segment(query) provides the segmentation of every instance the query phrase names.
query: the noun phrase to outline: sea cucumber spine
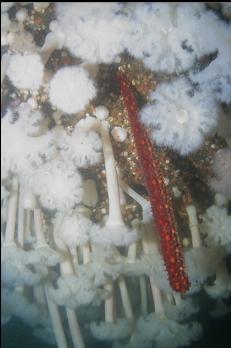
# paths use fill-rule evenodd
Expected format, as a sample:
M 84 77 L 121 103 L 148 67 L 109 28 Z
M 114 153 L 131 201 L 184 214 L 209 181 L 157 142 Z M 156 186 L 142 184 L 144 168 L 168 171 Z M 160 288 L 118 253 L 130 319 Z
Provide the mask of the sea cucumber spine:
M 150 141 L 148 133 L 139 120 L 138 115 L 138 108 L 136 100 L 129 83 L 124 73 L 118 70 L 117 76 L 120 86 L 121 93 L 126 107 L 137 150 L 139 160 L 141 165 L 146 186 L 150 199 L 156 229 L 159 235 L 161 248 L 169 279 L 169 282 L 171 286 L 175 291 L 184 293 L 189 289 L 190 285 L 186 271 L 182 248 L 177 230 L 177 226 L 172 205 L 172 198 L 164 183 L 164 178 L 155 153 L 155 147 Z

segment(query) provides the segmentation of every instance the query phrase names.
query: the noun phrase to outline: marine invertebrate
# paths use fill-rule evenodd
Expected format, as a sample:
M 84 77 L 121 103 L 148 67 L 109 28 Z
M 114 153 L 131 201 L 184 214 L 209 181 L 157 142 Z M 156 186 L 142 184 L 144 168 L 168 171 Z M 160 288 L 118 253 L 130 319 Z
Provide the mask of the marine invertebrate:
M 135 98 L 131 90 L 128 82 L 125 76 L 122 72 L 118 72 L 117 76 L 120 83 L 121 91 L 127 110 L 136 144 L 140 162 L 142 164 L 145 181 L 149 192 L 150 200 L 157 230 L 160 236 L 162 250 L 169 278 L 170 283 L 173 289 L 184 292 L 188 290 L 189 286 L 189 283 L 185 269 L 183 257 L 178 235 L 176 223 L 174 217 L 173 209 L 171 205 L 171 199 L 168 192 L 165 187 L 162 174 L 153 148 L 149 140 L 148 134 L 139 122 L 138 115 L 138 109 Z
M 25 89 L 37 90 L 42 84 L 43 80 L 44 68 L 43 64 L 39 55 L 35 54 L 24 54 L 22 55 L 18 54 L 14 54 L 11 58 L 8 66 L 6 72 L 6 74 L 9 78 L 15 87 Z
M 224 299 L 229 297 L 231 288 L 231 277 L 227 269 L 225 262 L 221 262 L 216 272 L 216 278 L 213 284 L 214 285 L 205 285 L 204 288 L 208 295 L 212 298 L 219 299 L 224 298 Z
M 74 248 L 80 245 L 86 245 L 90 238 L 89 235 L 89 231 L 92 226 L 92 221 L 86 217 L 82 214 L 78 213 L 78 211 L 75 211 L 69 214 L 65 213 L 57 213 L 55 219 L 54 226 L 55 224 L 55 232 L 64 243 L 70 248 Z
M 48 62 L 49 58 L 55 49 L 62 49 L 64 42 L 65 37 L 63 33 L 61 31 L 58 25 L 57 21 L 52 21 L 49 26 L 50 31 L 51 30 L 47 35 L 45 39 L 45 41 L 41 49 L 41 55 L 43 63 L 45 64 Z
M 230 186 L 231 178 L 231 150 L 228 148 L 224 149 L 222 149 L 217 152 L 216 153 L 214 157 L 213 167 L 213 171 L 215 176 L 210 179 L 209 182 L 210 185 L 215 192 L 221 193 L 227 197 L 231 197 L 231 184 Z
M 100 340 L 110 340 L 114 341 L 116 339 L 122 339 L 128 337 L 131 332 L 131 325 L 127 320 L 123 319 L 118 319 L 116 323 L 107 323 L 103 322 L 99 323 L 93 322 L 90 324 L 90 328 L 93 335 Z
M 36 123 L 38 114 L 28 112 L 28 110 L 23 109 L 22 113 L 19 112 L 19 118 L 15 120 L 15 114 L 9 109 L 1 121 L 2 132 L 2 136 L 1 140 L 2 144 L 2 165 L 3 175 L 7 176 L 9 172 L 20 174 L 24 174 L 30 172 L 34 168 L 42 164 L 46 159 L 50 159 L 56 151 L 54 144 L 54 133 L 48 130 L 45 134 L 37 136 L 31 136 L 31 133 L 37 133 L 39 129 L 38 125 Z M 17 142 L 14 140 L 17 139 Z
M 142 59 L 147 68 L 157 71 L 171 73 L 179 73 L 188 69 L 193 65 L 197 57 L 206 53 L 207 48 L 207 44 L 201 45 L 202 37 L 198 38 L 196 29 L 201 17 L 203 18 L 204 8 L 203 4 L 181 4 L 181 7 L 176 3 L 172 5 L 168 3 L 156 3 L 141 3 L 136 6 L 133 13 L 130 18 L 130 40 L 126 41 L 126 46 L 129 52 L 136 57 Z
M 229 146 L 228 105 L 221 105 L 227 113 L 216 136 L 203 144 L 202 140 L 216 128 L 216 108 L 203 121 L 207 101 L 208 111 L 222 101 L 228 103 L 230 97 L 229 80 L 229 63 L 230 26 L 203 4 L 170 3 L 63 3 L 59 4 L 37 3 L 13 3 L 11 10 L 3 5 L 2 37 L 3 51 L 2 66 L 3 76 L 12 57 L 16 54 L 39 55 L 46 68 L 46 74 L 38 90 L 17 88 L 6 78 L 2 86 L 3 117 L 2 122 L 3 204 L 1 229 L 3 305 L 3 324 L 15 316 L 33 326 L 31 331 L 42 340 L 56 344 L 60 348 L 98 346 L 97 340 L 110 341 L 112 347 L 146 348 L 187 345 L 194 339 L 199 339 L 201 327 L 191 316 L 201 306 L 201 297 L 195 293 L 203 287 L 214 300 L 226 299 L 230 291 L 230 276 L 224 261 L 230 249 L 228 196 L 215 195 L 216 208 L 206 213 L 213 192 L 199 193 L 197 185 L 189 188 L 184 175 L 191 174 L 186 166 L 189 162 L 199 166 L 206 180 L 214 149 L 219 149 L 226 140 Z M 169 93 L 160 100 L 164 111 L 184 108 L 193 121 L 190 127 L 185 112 L 164 112 L 157 120 L 165 122 L 166 128 L 161 130 L 162 136 L 168 133 L 169 125 L 180 132 L 180 139 L 169 136 L 173 148 L 185 156 L 201 149 L 190 158 L 182 158 L 171 150 L 159 149 L 154 162 L 161 189 L 155 191 L 155 202 L 171 205 L 171 201 L 163 201 L 162 195 L 173 190 L 175 195 L 174 204 L 182 233 L 190 290 L 186 291 L 187 281 L 183 286 L 184 296 L 171 289 L 155 222 L 160 225 L 167 218 L 167 229 L 175 225 L 171 210 L 169 214 L 159 211 L 153 216 L 147 190 L 141 174 L 131 128 L 113 73 L 118 63 L 129 78 L 127 97 L 132 97 L 132 85 L 140 92 L 144 100 L 149 100 L 148 93 L 156 87 L 156 94 L 162 87 Z M 57 100 L 52 104 L 49 98 L 50 75 L 55 74 L 53 80 L 64 71 L 68 72 L 65 79 L 60 78 L 53 90 Z M 169 261 L 175 250 L 178 258 L 178 237 L 173 244 L 171 240 L 163 244 Z M 214 170 L 214 179 L 227 186 L 225 163 L 221 161 L 220 172 Z M 144 154 L 153 150 L 153 145 L 145 137 L 142 149 Z M 129 105 L 130 117 L 137 117 L 137 106 L 134 100 Z M 199 137 L 195 130 L 201 128 L 201 123 L 207 130 Z M 82 77 L 75 81 L 71 72 L 77 70 Z M 158 103 L 152 97 L 153 114 Z M 153 124 L 151 131 L 158 131 L 159 125 Z M 199 225 L 197 215 L 205 220 Z M 178 169 L 178 165 L 183 165 L 185 173 Z M 208 285 L 212 279 L 217 277 L 212 286 Z M 196 109 L 199 115 L 190 116 Z M 200 239 L 200 232 L 206 235 Z M 143 136 L 150 135 L 149 130 Z M 11 322 L 8 328 L 12 332 Z
M 59 136 L 58 143 L 59 148 L 61 153 L 65 158 L 69 158 L 74 161 L 75 165 L 80 168 L 87 168 L 97 164 L 101 161 L 102 157 L 102 142 L 99 136 L 96 132 L 92 130 L 84 129 L 81 125 L 77 124 L 71 134 L 64 132 Z
M 218 116 L 218 106 L 214 98 L 205 91 L 201 90 L 197 91 L 193 89 L 189 82 L 183 76 L 174 81 L 169 83 L 163 83 L 159 85 L 155 91 L 150 94 L 152 104 L 144 106 L 140 113 L 141 121 L 152 130 L 151 135 L 152 140 L 158 145 L 167 146 L 177 151 L 182 155 L 187 155 L 197 150 L 202 145 L 205 136 L 213 130 L 217 124 Z
M 213 50 L 216 54 L 214 58 L 204 67 L 199 69 L 197 68 L 193 69 L 190 74 L 190 78 L 195 82 L 200 84 L 200 86 L 207 90 L 210 93 L 214 95 L 216 99 L 225 103 L 229 104 L 231 101 L 231 89 L 230 82 L 231 76 L 229 67 L 231 63 L 230 54 L 231 51 L 230 46 L 230 42 L 231 28 L 230 24 L 225 24 L 220 21 L 214 16 L 210 14 L 209 19 L 213 21 L 212 35 L 213 39 L 212 45 L 214 45 Z
M 101 105 L 100 105 L 96 107 L 94 111 L 94 115 L 100 120 L 102 120 L 106 119 L 109 115 L 109 111 L 105 106 Z
M 154 340 L 157 347 L 162 348 L 167 345 L 172 348 L 183 345 L 189 344 L 192 340 L 196 339 L 201 336 L 202 332 L 201 326 L 198 322 L 194 322 L 190 325 L 184 324 L 180 324 L 170 319 L 164 320 L 160 318 L 155 314 L 151 314 L 145 318 L 140 318 L 137 324 L 138 330 L 141 334 L 145 336 L 148 341 Z M 150 328 L 148 328 L 150 324 Z
M 97 2 L 95 3 L 59 3 L 56 8 L 58 21 L 59 26 L 65 37 L 64 44 L 70 51 L 74 55 L 92 63 L 111 63 L 124 49 L 124 45 L 126 37 L 128 22 L 126 15 L 122 13 L 123 4 L 115 3 L 117 2 L 103 4 L 104 12 L 103 17 L 101 11 L 102 3 Z
M 49 93 L 50 102 L 56 107 L 60 110 L 64 112 L 69 114 L 78 112 L 83 110 L 89 102 L 91 100 L 96 96 L 96 90 L 93 81 L 89 77 L 87 72 L 83 68 L 75 66 L 77 67 L 65 67 L 59 70 L 54 76 L 50 82 Z
M 187 294 L 193 294 L 199 291 L 202 287 L 206 279 L 211 275 L 215 274 L 216 270 L 224 256 L 224 251 L 219 248 L 207 248 L 202 246 L 199 248 L 191 248 L 185 252 L 185 261 L 187 266 L 189 278 L 190 280 L 191 286 Z
M 33 182 L 36 182 L 35 192 L 39 197 L 41 204 L 45 207 L 49 209 L 57 209 L 63 211 L 69 210 L 74 207 L 74 205 L 81 202 L 82 197 L 83 193 L 82 184 L 82 178 L 71 162 L 65 161 L 61 159 L 55 159 L 39 167 L 35 174 L 33 178 Z
M 220 246 L 225 248 L 229 252 L 231 249 L 231 217 L 228 213 L 226 207 L 219 207 L 215 205 L 211 205 L 206 211 L 203 217 L 203 222 L 201 225 L 201 229 L 202 233 L 206 235 L 205 243 L 211 247 L 216 246 Z

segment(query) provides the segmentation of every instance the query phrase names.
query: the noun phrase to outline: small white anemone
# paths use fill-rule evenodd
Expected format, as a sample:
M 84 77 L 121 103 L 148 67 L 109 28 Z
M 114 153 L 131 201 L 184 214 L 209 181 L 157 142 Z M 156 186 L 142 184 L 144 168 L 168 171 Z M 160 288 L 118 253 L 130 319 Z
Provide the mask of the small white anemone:
M 71 308 L 75 308 L 80 306 L 87 305 L 94 303 L 97 303 L 102 300 L 105 295 L 104 291 L 96 288 L 92 279 L 88 276 L 86 272 L 82 275 L 81 272 L 81 267 L 77 275 L 72 275 L 70 274 L 61 276 L 57 282 L 57 287 L 55 288 L 51 286 L 49 288 L 49 295 L 52 300 L 57 304 L 61 306 L 66 306 Z
M 96 95 L 96 89 L 93 82 L 89 77 L 87 72 L 83 68 L 75 66 L 77 67 L 66 67 L 62 68 L 55 74 L 50 83 L 49 94 L 50 101 L 52 105 L 56 107 L 60 110 L 68 114 L 76 113 L 84 110 L 87 105 Z
M 75 3 L 66 2 L 68 3 L 57 3 L 56 9 L 59 26 L 65 36 L 64 44 L 69 51 L 74 55 L 83 59 L 91 63 L 111 63 L 124 49 L 125 42 L 127 37 L 129 21 L 128 17 L 122 13 L 123 4 L 114 2 L 108 3 L 94 2 L 96 3 L 90 2 L 86 4 L 81 2 Z
M 228 197 L 231 197 L 231 183 L 230 185 L 231 179 L 231 149 L 229 148 L 225 148 L 217 151 L 214 157 L 213 164 L 213 171 L 215 175 L 214 176 L 210 181 L 210 185 L 215 192 L 221 193 Z
M 157 2 L 145 3 L 138 3 L 131 18 L 130 28 L 130 39 L 127 43 L 128 52 L 137 58 L 142 59 L 146 67 L 154 71 L 158 71 L 166 73 L 179 73 L 188 69 L 192 66 L 198 56 L 205 54 L 208 50 L 208 43 L 203 41 L 202 35 L 199 37 L 196 30 L 200 22 L 200 17 L 204 18 L 206 16 L 201 16 L 204 10 L 204 5 L 196 3 L 191 4 L 179 3 L 170 4 Z
M 127 226 L 123 225 L 117 225 L 111 226 L 113 225 L 101 227 L 97 225 L 93 225 L 93 226 L 90 232 L 91 239 L 95 244 L 104 245 L 126 246 L 127 246 L 134 242 L 138 240 L 139 236 L 137 232 L 137 231 L 129 229 Z
M 95 131 L 87 130 L 77 125 L 71 134 L 64 133 L 60 134 L 58 144 L 60 148 L 61 152 L 64 156 L 73 160 L 77 167 L 84 168 L 88 168 L 88 167 L 99 163 L 102 157 L 102 142 L 99 136 Z
M 208 94 L 204 91 L 198 91 L 194 90 L 187 80 L 182 77 L 170 83 L 163 83 L 159 85 L 155 91 L 151 93 L 152 104 L 145 106 L 141 111 L 141 121 L 152 130 L 151 137 L 158 145 L 167 146 L 176 150 L 182 155 L 187 155 L 197 150 L 202 144 L 206 135 L 210 133 L 214 129 L 217 124 L 218 114 L 218 106 L 215 100 Z
M 108 340 L 123 339 L 129 336 L 132 330 L 131 323 L 125 319 L 119 319 L 115 322 L 117 323 L 102 322 L 96 323 L 98 322 L 92 322 L 90 325 L 90 329 L 93 336 L 100 340 Z
M 50 159 L 56 151 L 54 143 L 54 132 L 50 131 L 40 136 L 30 136 L 38 131 L 39 128 L 36 123 L 37 119 L 42 115 L 39 112 L 32 115 L 28 112 L 23 112 L 16 121 L 14 119 L 15 115 L 9 110 L 1 121 L 2 133 L 1 143 L 2 147 L 1 157 L 3 174 L 5 176 L 10 171 L 19 174 L 24 174 L 30 172 L 33 166 L 35 168 L 40 165 L 46 160 Z
M 203 222 L 201 225 L 201 230 L 206 236 L 205 243 L 211 247 L 216 246 L 220 246 L 226 248 L 228 252 L 231 250 L 231 217 L 228 213 L 226 208 L 218 207 L 214 205 L 207 209 L 203 217 Z
M 221 261 L 224 256 L 224 251 L 220 248 L 210 248 L 201 247 L 197 248 L 191 248 L 185 252 L 185 260 L 188 272 L 191 285 L 189 290 L 186 294 L 193 294 L 198 292 L 201 288 L 206 279 L 210 276 L 215 274 L 217 268 Z
M 94 114 L 96 117 L 97 118 L 100 120 L 102 120 L 106 119 L 109 115 L 109 111 L 105 106 L 101 105 L 99 107 L 98 105 L 95 109 Z
M 39 197 L 41 203 L 45 208 L 52 209 L 56 209 L 62 211 L 67 211 L 74 207 L 74 205 L 80 203 L 83 194 L 82 181 L 81 175 L 79 173 L 72 163 L 68 161 L 59 159 L 55 159 L 41 166 L 36 172 L 34 176 L 35 192 Z
M 22 249 L 18 248 L 16 245 L 12 244 L 13 245 L 4 245 L 2 248 L 2 252 L 1 256 L 2 260 L 1 279 L 4 284 L 10 287 L 14 286 L 14 287 L 26 285 L 32 286 L 37 285 L 40 281 L 41 276 L 27 267 L 27 256 L 28 256 L 27 252 Z
M 119 127 L 117 126 L 112 129 L 111 133 L 113 137 L 116 142 L 124 142 L 126 140 L 127 136 L 127 132 L 125 128 Z
M 54 225 L 55 233 L 57 233 L 60 239 L 70 248 L 76 247 L 80 245 L 85 245 L 89 240 L 89 231 L 92 226 L 91 220 L 86 217 L 82 214 L 74 211 L 74 212 L 68 214 L 64 213 L 57 213 L 54 221 Z
M 153 313 L 144 318 L 140 318 L 137 323 L 137 327 L 138 331 L 143 336 L 149 341 L 154 341 L 157 348 L 166 348 L 164 347 L 176 348 L 180 346 L 184 346 L 189 345 L 191 341 L 199 339 L 201 335 L 202 329 L 201 325 L 197 322 L 193 322 L 190 324 L 181 324 L 173 320 L 165 318 L 160 318 L 157 313 Z
M 14 86 L 20 89 L 27 89 L 36 90 L 42 85 L 44 72 L 44 68 L 43 64 L 39 55 L 35 54 L 16 54 L 11 57 L 6 73 L 8 77 L 11 81 Z

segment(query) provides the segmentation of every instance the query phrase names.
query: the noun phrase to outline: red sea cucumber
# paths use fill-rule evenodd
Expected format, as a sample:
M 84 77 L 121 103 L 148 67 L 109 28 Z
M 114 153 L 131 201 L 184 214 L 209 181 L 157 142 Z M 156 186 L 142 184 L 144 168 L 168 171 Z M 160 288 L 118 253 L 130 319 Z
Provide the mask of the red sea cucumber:
M 151 142 L 149 138 L 148 133 L 144 127 L 140 122 L 138 116 L 138 108 L 136 100 L 129 83 L 124 73 L 118 70 L 117 77 L 120 84 L 121 93 L 123 97 L 135 142 L 139 159 L 143 172 L 144 178 L 150 199 L 156 229 L 159 234 L 161 247 L 162 252 L 171 287 L 176 291 L 184 293 L 189 289 L 190 285 L 188 277 L 185 269 L 185 265 L 182 248 L 177 231 L 177 226 L 174 215 L 171 196 L 164 183 L 164 179 L 155 151 L 155 147 Z

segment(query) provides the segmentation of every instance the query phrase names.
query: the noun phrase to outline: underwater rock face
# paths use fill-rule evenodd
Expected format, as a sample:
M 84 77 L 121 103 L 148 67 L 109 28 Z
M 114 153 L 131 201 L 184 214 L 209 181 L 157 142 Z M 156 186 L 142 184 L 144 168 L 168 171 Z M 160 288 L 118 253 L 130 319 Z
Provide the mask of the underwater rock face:
M 231 238 L 230 119 L 231 83 L 230 69 L 231 63 L 231 29 L 228 6 L 221 2 L 215 8 L 206 3 L 39 3 L 1 3 L 2 43 L 1 196 L 1 261 L 3 346 L 15 348 L 21 346 L 70 348 L 106 348 L 197 347 L 226 346 L 227 324 L 230 314 L 231 271 L 230 266 Z

